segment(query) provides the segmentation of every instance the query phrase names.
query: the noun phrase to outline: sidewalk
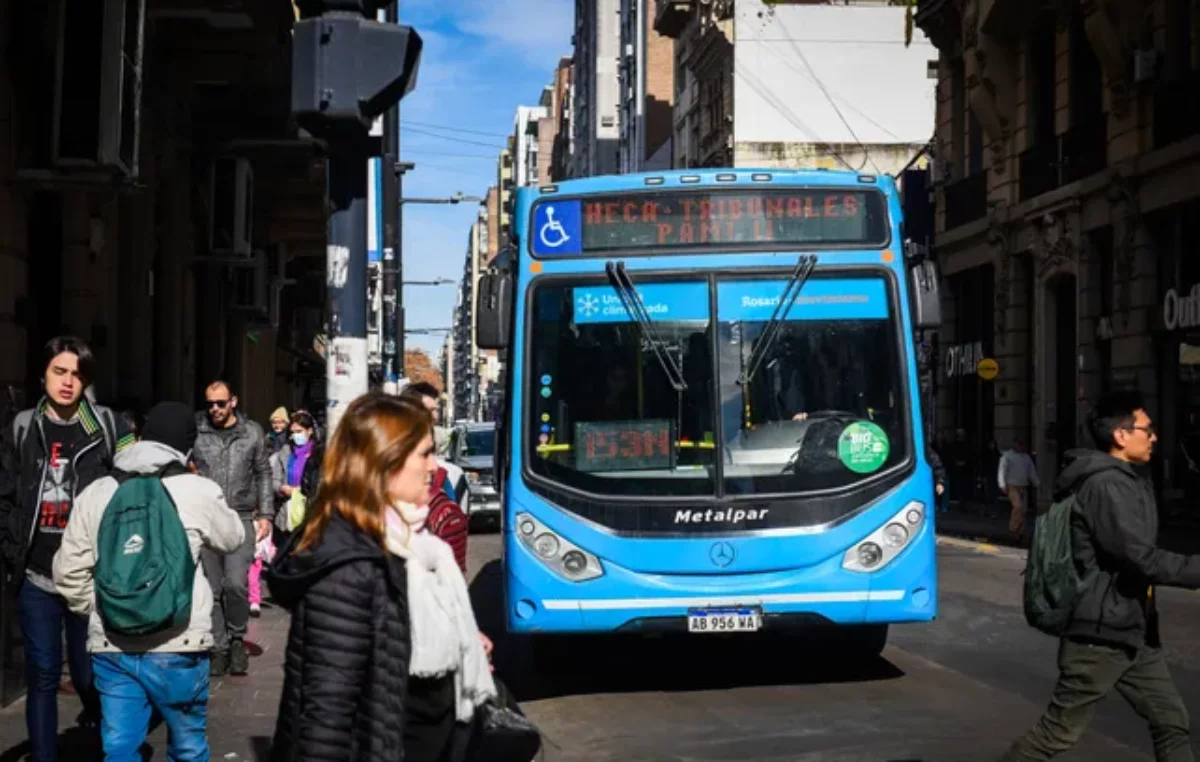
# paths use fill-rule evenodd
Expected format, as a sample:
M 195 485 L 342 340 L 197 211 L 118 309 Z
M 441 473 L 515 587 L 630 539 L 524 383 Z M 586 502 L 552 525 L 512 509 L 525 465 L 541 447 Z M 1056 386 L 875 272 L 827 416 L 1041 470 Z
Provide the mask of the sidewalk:
M 267 760 L 283 681 L 283 663 L 289 620 L 287 612 L 264 601 L 261 617 L 250 621 L 246 644 L 251 657 L 249 674 L 245 676 L 213 678 L 210 688 L 208 737 L 213 761 L 234 762 L 249 760 Z M 29 753 L 24 716 L 25 704 L 23 699 L 0 711 L 0 762 L 19 762 Z M 81 741 L 81 732 L 73 726 L 80 709 L 79 700 L 72 694 L 60 691 L 59 704 L 60 743 L 59 758 L 60 762 L 82 762 L 100 757 L 89 757 Z M 150 736 L 142 754 L 144 760 L 166 760 L 166 726 L 160 726 Z M 64 667 L 64 682 L 68 676 Z
M 1016 538 L 1008 531 L 1008 505 L 1005 501 L 993 507 L 989 513 L 985 511 L 985 506 L 977 503 L 953 503 L 948 511 L 935 513 L 935 525 L 937 533 L 999 545 L 1017 546 Z M 1162 548 L 1181 553 L 1200 554 L 1200 527 L 1165 526 L 1160 528 L 1159 544 Z M 1027 537 L 1031 535 L 1031 526 L 1026 531 Z

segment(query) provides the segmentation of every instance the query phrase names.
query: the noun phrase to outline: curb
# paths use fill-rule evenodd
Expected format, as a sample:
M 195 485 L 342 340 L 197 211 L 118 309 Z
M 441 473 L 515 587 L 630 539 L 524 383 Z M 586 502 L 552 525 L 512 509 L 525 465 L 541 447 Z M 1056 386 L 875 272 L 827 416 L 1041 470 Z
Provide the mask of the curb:
M 985 538 L 977 537 L 967 538 L 945 534 L 938 534 L 936 541 L 938 545 L 946 546 L 975 551 L 990 555 L 1014 558 L 1023 558 L 1025 554 L 1025 549 L 990 542 Z

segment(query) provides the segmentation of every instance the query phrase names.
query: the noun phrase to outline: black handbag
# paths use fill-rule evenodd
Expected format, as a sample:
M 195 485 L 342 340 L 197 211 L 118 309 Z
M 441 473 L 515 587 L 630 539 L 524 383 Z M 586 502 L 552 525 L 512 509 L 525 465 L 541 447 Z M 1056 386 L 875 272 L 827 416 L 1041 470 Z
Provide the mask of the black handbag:
M 506 687 L 497 679 L 498 696 L 477 708 L 472 724 L 469 743 L 465 757 L 468 762 L 532 762 L 541 749 L 541 735 L 537 727 L 524 715 Z

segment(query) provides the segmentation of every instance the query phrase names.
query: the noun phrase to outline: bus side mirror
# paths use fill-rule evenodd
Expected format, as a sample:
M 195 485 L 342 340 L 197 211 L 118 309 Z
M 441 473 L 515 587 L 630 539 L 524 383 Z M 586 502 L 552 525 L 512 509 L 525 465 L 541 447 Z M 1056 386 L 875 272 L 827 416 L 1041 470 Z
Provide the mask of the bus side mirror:
M 476 320 L 476 342 L 479 348 L 489 350 L 507 350 L 511 324 L 512 286 L 512 273 L 506 267 L 489 272 L 482 277 L 479 284 Z
M 915 264 L 910 270 L 911 298 L 914 327 L 918 329 L 929 329 L 938 328 L 941 324 L 940 280 L 936 264 L 927 258 Z

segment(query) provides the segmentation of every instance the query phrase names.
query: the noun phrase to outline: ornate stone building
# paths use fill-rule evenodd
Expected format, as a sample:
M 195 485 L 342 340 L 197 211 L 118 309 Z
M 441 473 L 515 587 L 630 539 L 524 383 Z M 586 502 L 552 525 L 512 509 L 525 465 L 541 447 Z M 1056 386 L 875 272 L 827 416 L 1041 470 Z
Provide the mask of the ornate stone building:
M 943 272 L 946 322 L 939 334 L 936 427 L 942 433 L 965 429 L 980 479 L 995 481 L 985 450 L 990 440 L 1007 449 L 1013 437 L 1022 435 L 1036 453 L 1043 483 L 1050 484 L 1066 449 L 1091 442 L 1084 425 L 1088 403 L 1110 388 L 1137 387 L 1147 396 L 1162 439 L 1154 469 L 1167 514 L 1178 520 L 1195 520 L 1200 484 L 1200 331 L 1200 316 L 1190 291 L 1200 279 L 1200 258 L 1189 256 L 1200 214 L 1200 123 L 1189 111 L 1200 96 L 1197 36 L 1200 2 L 1188 0 L 920 0 L 915 20 L 939 49 L 937 127 L 932 162 L 937 213 L 934 248 Z M 994 381 L 981 380 L 974 370 L 981 356 L 997 359 L 1001 371 Z

